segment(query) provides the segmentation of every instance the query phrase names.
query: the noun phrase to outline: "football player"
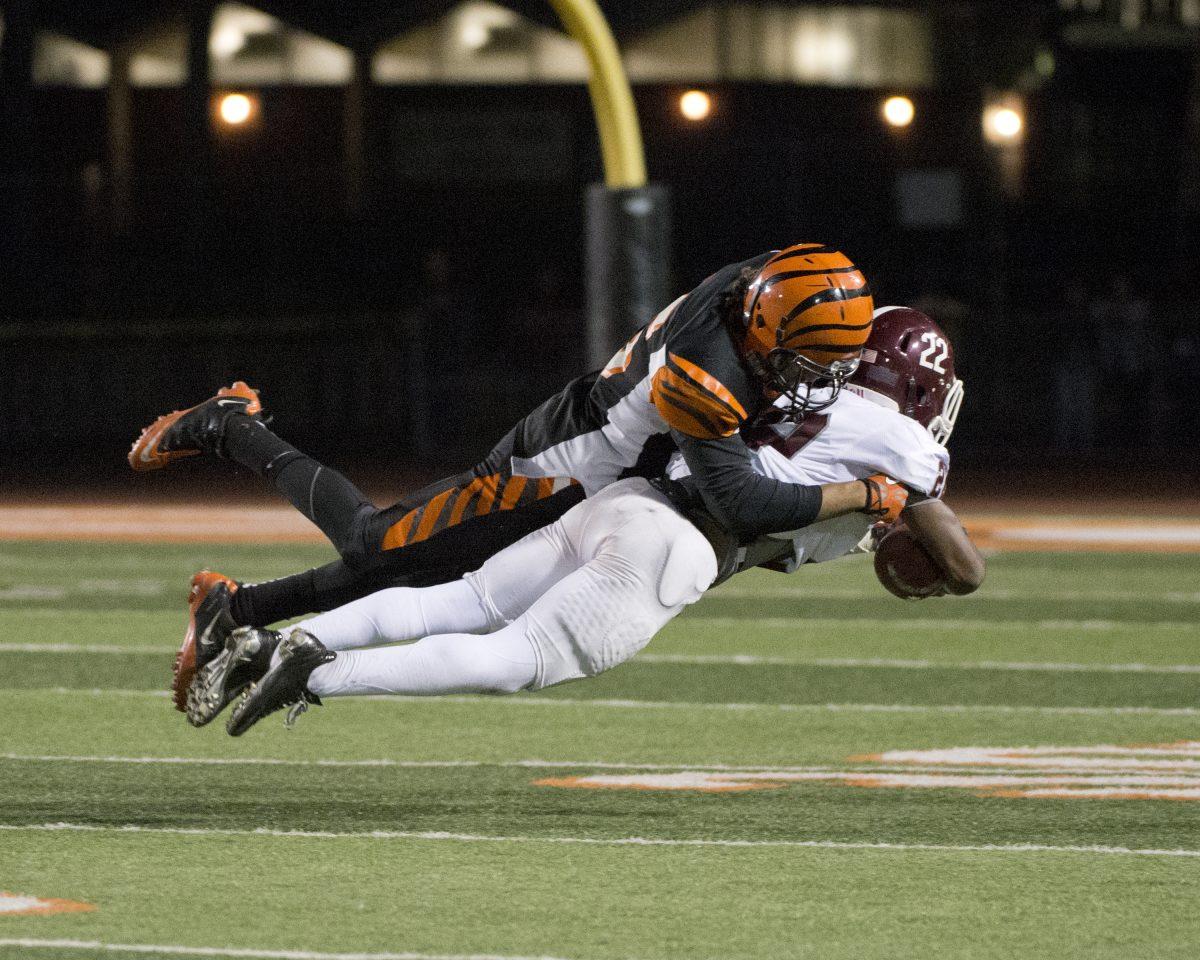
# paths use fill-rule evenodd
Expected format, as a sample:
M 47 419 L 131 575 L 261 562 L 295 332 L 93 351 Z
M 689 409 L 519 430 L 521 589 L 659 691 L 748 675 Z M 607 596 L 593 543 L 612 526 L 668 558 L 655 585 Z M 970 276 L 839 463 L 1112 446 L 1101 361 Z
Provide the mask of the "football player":
M 823 245 L 808 242 L 727 266 L 667 307 L 618 351 L 605 369 L 580 377 L 519 422 L 483 461 L 465 473 L 432 485 L 386 509 L 375 508 L 349 481 L 276 436 L 263 424 L 258 393 L 240 382 L 195 407 L 163 416 L 143 431 L 128 455 L 134 470 L 157 470 L 185 457 L 213 453 L 238 462 L 268 480 L 327 535 L 342 558 L 333 564 L 263 584 L 241 584 L 208 571 L 193 578 L 190 625 L 176 665 L 174 689 L 181 710 L 195 667 L 216 655 L 233 625 L 264 625 L 306 613 L 327 610 L 391 584 L 433 584 L 457 578 L 509 544 L 555 520 L 580 501 L 625 476 L 660 477 L 670 456 L 678 449 L 691 472 L 697 495 L 720 524 L 739 538 L 801 527 L 849 509 L 877 509 L 887 486 L 851 483 L 825 487 L 782 481 L 755 471 L 740 430 L 767 410 L 794 420 L 831 403 L 857 362 L 871 326 L 872 300 L 866 279 L 847 257 Z
M 187 710 L 195 725 L 209 722 L 241 689 L 249 687 L 229 718 L 228 731 L 237 736 L 272 711 L 290 706 L 289 721 L 322 696 L 376 694 L 512 693 L 594 675 L 634 656 L 660 628 L 714 583 L 757 564 L 791 572 L 804 563 L 834 560 L 869 542 L 872 517 L 851 511 L 795 531 L 761 537 L 746 544 L 715 522 L 681 453 L 668 467 L 673 480 L 657 484 L 638 477 L 617 481 L 566 513 L 560 520 L 498 553 L 467 577 L 434 587 L 387 589 L 297 625 L 285 640 L 281 633 L 247 628 L 233 632 L 225 649 L 198 674 Z M 970 593 L 983 581 L 983 561 L 949 508 L 940 502 L 949 463 L 944 444 L 952 431 L 963 395 L 948 341 L 930 318 L 906 307 L 880 310 L 860 367 L 841 396 L 797 424 L 789 419 L 754 430 L 752 462 L 757 474 L 803 485 L 861 480 L 882 469 L 902 482 L 906 496 L 894 497 L 884 523 L 901 515 L 941 568 L 948 592 Z M 356 648 L 413 640 L 409 645 L 370 650 Z

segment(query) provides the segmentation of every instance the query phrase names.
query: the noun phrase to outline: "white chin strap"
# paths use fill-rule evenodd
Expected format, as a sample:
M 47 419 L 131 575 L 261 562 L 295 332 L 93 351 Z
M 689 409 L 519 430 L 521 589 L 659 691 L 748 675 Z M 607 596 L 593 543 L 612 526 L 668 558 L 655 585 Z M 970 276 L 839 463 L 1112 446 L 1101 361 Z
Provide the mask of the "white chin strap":
M 945 446 L 954 428 L 964 397 L 964 386 L 962 381 L 956 379 L 949 389 L 946 396 L 941 413 L 929 423 L 928 429 L 936 443 Z
M 847 383 L 844 389 L 880 406 L 893 411 L 899 412 L 898 404 L 893 399 L 875 391 L 854 383 Z

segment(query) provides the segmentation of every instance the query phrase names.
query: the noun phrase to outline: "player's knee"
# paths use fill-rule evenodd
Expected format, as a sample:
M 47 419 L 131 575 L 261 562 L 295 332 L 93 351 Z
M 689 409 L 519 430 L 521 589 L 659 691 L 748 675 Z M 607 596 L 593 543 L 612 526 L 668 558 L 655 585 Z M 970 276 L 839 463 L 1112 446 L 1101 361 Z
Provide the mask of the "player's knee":
M 717 562 L 713 549 L 707 540 L 694 525 L 678 515 L 661 515 L 655 519 L 665 550 L 658 585 L 659 601 L 668 608 L 695 603 L 717 577 Z
M 359 510 L 341 537 L 334 545 L 346 566 L 358 572 L 370 569 L 377 561 L 381 553 L 382 537 L 376 534 L 374 521 L 383 512 L 372 505 L 364 504 Z

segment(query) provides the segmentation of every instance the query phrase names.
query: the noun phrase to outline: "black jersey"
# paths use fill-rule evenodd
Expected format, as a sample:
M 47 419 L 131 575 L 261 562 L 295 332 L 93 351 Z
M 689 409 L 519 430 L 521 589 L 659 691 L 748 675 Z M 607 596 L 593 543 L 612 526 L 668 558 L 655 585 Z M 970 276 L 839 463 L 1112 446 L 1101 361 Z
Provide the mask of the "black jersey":
M 731 438 L 767 403 L 761 386 L 744 365 L 720 309 L 725 295 L 744 268 L 758 269 L 770 257 L 769 253 L 722 269 L 670 305 L 619 349 L 604 369 L 574 381 L 516 425 L 511 456 L 512 473 L 529 478 L 568 477 L 578 481 L 589 495 L 625 475 L 659 476 L 676 444 L 673 434 L 704 440 Z
M 768 253 L 721 269 L 667 307 L 619 350 L 603 369 L 578 378 L 518 422 L 485 459 L 466 474 L 444 481 L 397 506 L 382 542 L 385 550 L 413 545 L 467 520 L 545 500 L 568 486 L 580 487 L 587 496 L 627 476 L 661 477 L 676 448 L 688 459 L 696 492 L 710 512 L 739 536 L 803 527 L 812 521 L 820 504 L 819 492 L 754 474 L 749 451 L 738 432 L 771 403 L 762 386 L 744 364 L 722 310 L 727 293 L 744 269 L 758 270 L 773 254 Z

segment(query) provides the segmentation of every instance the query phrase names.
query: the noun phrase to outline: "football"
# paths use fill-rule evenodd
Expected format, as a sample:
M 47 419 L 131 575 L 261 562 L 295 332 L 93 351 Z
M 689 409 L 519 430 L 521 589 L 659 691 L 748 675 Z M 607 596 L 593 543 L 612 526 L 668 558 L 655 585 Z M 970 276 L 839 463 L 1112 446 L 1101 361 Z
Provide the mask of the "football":
M 874 556 L 874 566 L 877 577 L 883 586 L 894 595 L 903 599 L 920 599 L 940 593 L 944 588 L 944 575 L 930 554 L 905 526 L 899 525 L 880 540 Z

